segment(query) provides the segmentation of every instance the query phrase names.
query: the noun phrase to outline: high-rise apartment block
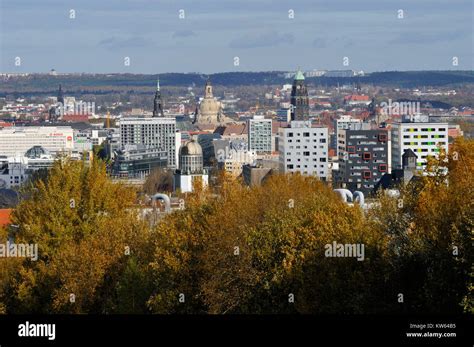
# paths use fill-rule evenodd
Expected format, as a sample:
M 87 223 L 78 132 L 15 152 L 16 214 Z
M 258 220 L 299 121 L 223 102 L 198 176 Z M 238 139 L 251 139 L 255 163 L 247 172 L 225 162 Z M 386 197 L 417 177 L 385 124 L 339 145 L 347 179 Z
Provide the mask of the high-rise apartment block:
M 177 168 L 177 157 L 181 140 L 180 138 L 180 134 L 176 129 L 176 122 L 175 118 L 157 117 L 150 118 L 140 117 L 128 117 L 120 120 L 120 129 L 121 147 L 123 148 L 127 145 L 143 145 L 148 147 L 161 149 L 167 153 L 168 161 L 168 167 L 173 168 Z
M 253 119 L 249 119 L 247 128 L 248 130 L 248 146 L 249 151 L 253 151 L 257 154 L 264 154 L 272 152 L 272 119 L 267 119 L 263 116 L 254 116 Z
M 428 116 L 408 116 L 403 118 L 401 122 L 394 123 L 391 130 L 392 166 L 393 169 L 402 169 L 402 155 L 406 150 L 411 149 L 417 156 L 416 164 L 418 169 L 422 170 L 425 169 L 428 156 L 437 156 L 441 148 L 448 151 L 448 123 L 439 123 L 429 122 Z
M 313 127 L 310 121 L 292 121 L 289 127 L 285 128 L 280 128 L 278 145 L 279 155 L 279 164 L 280 172 L 285 173 L 289 173 L 300 172 L 300 174 L 317 176 L 322 180 L 328 180 L 328 128 L 322 127 Z
M 385 128 L 371 129 L 367 124 L 363 124 L 367 126 L 356 130 L 348 129 L 340 129 L 338 132 L 338 155 L 339 167 L 335 174 L 336 176 L 334 180 L 337 186 L 348 189 L 352 191 L 358 190 L 367 194 L 372 192 L 375 186 L 384 174 L 389 171 L 389 160 L 390 158 L 388 145 L 389 141 L 388 133 Z

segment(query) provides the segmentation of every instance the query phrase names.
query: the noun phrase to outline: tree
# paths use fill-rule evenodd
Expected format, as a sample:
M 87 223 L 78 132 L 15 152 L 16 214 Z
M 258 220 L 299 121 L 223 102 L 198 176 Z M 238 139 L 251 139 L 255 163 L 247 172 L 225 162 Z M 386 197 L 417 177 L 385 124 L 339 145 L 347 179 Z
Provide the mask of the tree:
M 159 192 L 173 192 L 173 175 L 171 171 L 162 168 L 158 168 L 153 170 L 147 178 L 143 186 L 144 192 L 149 195 L 153 195 Z
M 39 261 L 23 260 L 16 275 L 7 277 L 13 299 L 8 306 L 8 312 L 50 313 L 57 312 L 83 313 L 88 312 L 106 312 L 116 307 L 107 300 L 108 295 L 114 291 L 121 273 L 127 266 L 127 249 L 129 254 L 139 253 L 137 246 L 147 235 L 147 230 L 137 219 L 133 209 L 136 193 L 133 189 L 114 183 L 107 177 L 104 164 L 96 159 L 88 166 L 85 162 L 63 159 L 56 162 L 50 171 L 47 181 L 39 180 L 29 187 L 29 198 L 22 201 L 13 214 L 13 223 L 19 226 L 15 239 L 15 243 L 37 243 L 39 250 Z

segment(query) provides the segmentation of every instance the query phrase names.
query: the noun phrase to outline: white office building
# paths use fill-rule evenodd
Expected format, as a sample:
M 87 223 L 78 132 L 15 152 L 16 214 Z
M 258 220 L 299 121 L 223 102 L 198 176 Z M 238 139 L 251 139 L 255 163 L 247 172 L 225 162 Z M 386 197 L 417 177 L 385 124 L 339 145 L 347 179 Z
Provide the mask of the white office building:
M 322 180 L 328 180 L 328 128 L 322 127 L 313 127 L 309 121 L 292 121 L 289 127 L 285 128 L 280 128 L 279 135 L 278 149 L 279 153 L 279 164 L 280 172 L 285 173 L 290 173 L 299 172 L 304 175 L 318 176 Z
M 253 118 L 248 120 L 248 141 L 249 151 L 254 152 L 257 154 L 264 154 L 272 152 L 272 119 L 267 119 L 263 116 L 255 115 Z
M 25 154 L 21 156 L 11 157 L 0 156 L 0 188 L 5 188 L 10 189 L 19 186 L 28 180 L 29 176 L 35 171 L 41 169 L 48 169 L 52 167 L 54 163 L 54 157 L 45 149 L 39 146 L 34 146 L 28 150 L 27 150 Z
M 139 117 L 127 117 L 120 120 L 120 136 L 121 146 L 122 150 L 126 145 L 136 145 L 141 144 L 150 147 L 155 147 L 167 152 L 168 160 L 168 167 L 173 168 L 177 168 L 178 162 L 178 153 L 181 140 L 180 134 L 176 128 L 176 118 L 155 117 L 151 118 Z
M 14 157 L 19 156 L 23 156 L 27 150 L 35 146 L 40 146 L 46 149 L 53 155 L 55 155 L 61 152 L 70 154 L 74 147 L 74 133 L 72 128 L 67 126 L 58 126 L 60 127 L 47 126 L 42 127 L 29 126 L 23 127 L 8 127 L 0 129 L 0 156 Z
M 406 116 L 401 122 L 394 123 L 391 130 L 392 162 L 392 169 L 402 169 L 402 156 L 406 149 L 411 149 L 417 156 L 416 164 L 418 169 L 425 169 L 428 156 L 437 156 L 441 148 L 448 152 L 448 123 L 436 123 L 428 121 L 428 116 L 414 116 L 410 117 Z

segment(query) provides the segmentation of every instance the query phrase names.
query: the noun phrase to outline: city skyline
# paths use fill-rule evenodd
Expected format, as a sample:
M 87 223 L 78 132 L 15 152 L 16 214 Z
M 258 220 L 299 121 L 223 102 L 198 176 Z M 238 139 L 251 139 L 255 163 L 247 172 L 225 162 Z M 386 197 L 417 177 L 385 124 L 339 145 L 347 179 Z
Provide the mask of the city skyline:
M 472 2 L 463 0 L 430 2 L 392 1 L 381 3 L 367 0 L 354 3 L 346 0 L 333 4 L 307 0 L 296 3 L 263 0 L 258 2 L 232 1 L 221 2 L 209 0 L 201 1 L 197 4 L 187 0 L 179 3 L 168 1 L 158 3 L 147 0 L 97 3 L 87 0 L 81 2 L 50 0 L 40 2 L 25 0 L 15 2 L 5 1 L 1 3 L 0 72 L 37 73 L 55 70 L 66 73 L 82 72 L 99 73 L 142 73 L 189 72 L 212 73 L 227 71 L 282 71 L 322 69 L 339 70 L 349 69 L 366 71 L 473 70 Z M 22 62 L 15 66 L 17 56 Z M 457 58 L 457 65 L 453 65 L 453 58 Z M 124 64 L 128 56 L 130 65 Z M 344 57 L 349 59 L 344 66 Z

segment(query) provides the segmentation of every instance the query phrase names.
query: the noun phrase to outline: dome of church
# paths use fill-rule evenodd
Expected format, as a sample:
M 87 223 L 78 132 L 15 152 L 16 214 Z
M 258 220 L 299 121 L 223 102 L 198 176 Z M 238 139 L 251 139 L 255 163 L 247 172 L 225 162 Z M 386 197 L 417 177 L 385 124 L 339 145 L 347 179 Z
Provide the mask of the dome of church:
M 179 168 L 182 174 L 187 175 L 194 175 L 203 173 L 203 155 L 201 147 L 196 141 L 192 140 L 187 142 L 179 149 Z
M 180 148 L 179 153 L 180 156 L 193 155 L 198 155 L 202 156 L 202 149 L 200 145 L 196 142 L 193 140 L 189 140 L 191 141 L 188 141 Z
M 203 99 L 201 102 L 200 106 L 200 110 L 202 114 L 216 114 L 219 112 L 220 108 L 220 103 L 214 99 Z
M 221 103 L 213 96 L 212 86 L 209 80 L 206 83 L 204 97 L 201 102 L 199 106 L 199 110 L 196 121 L 199 124 L 219 124 L 220 122 L 222 107 Z

